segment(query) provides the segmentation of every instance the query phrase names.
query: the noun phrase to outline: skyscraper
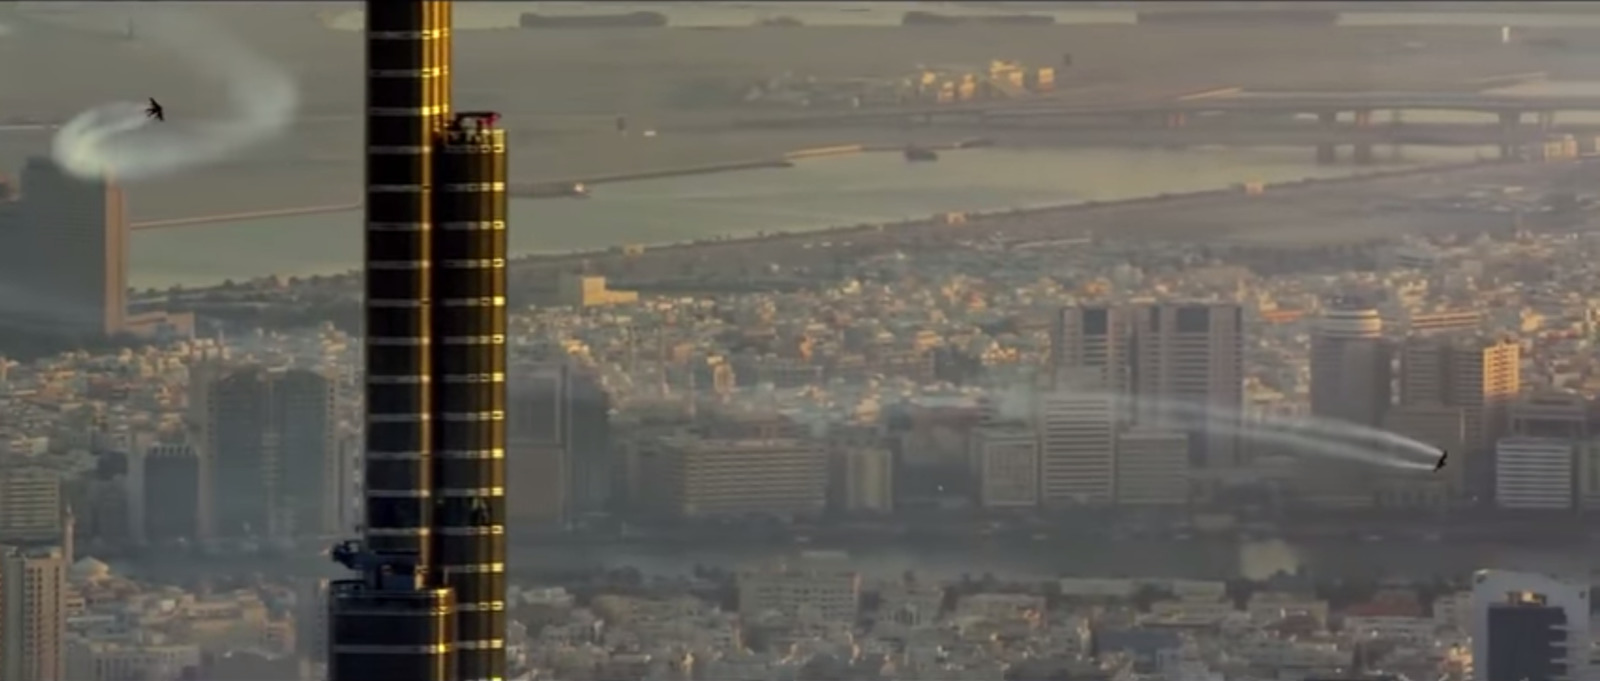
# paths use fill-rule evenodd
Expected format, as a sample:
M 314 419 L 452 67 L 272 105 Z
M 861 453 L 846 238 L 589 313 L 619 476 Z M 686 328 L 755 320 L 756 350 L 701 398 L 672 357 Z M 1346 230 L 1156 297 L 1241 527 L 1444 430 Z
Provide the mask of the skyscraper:
M 1133 377 L 1139 424 L 1189 432 L 1191 462 L 1204 467 L 1228 467 L 1240 463 L 1238 432 L 1242 422 L 1244 329 L 1242 307 L 1228 303 L 1155 304 L 1138 308 L 1134 315 L 1135 341 Z M 1211 412 L 1202 419 L 1201 412 Z
M 0 232 L 0 321 L 33 331 L 76 337 L 97 337 L 121 332 L 125 321 L 128 266 L 128 222 L 123 191 L 110 180 L 87 181 L 69 176 L 47 158 L 29 158 L 21 174 L 23 198 L 5 206 L 4 225 Z
M 1056 313 L 1051 333 L 1051 351 L 1052 385 L 1060 382 L 1063 371 L 1072 371 L 1075 380 L 1082 380 L 1085 374 L 1074 370 L 1092 368 L 1099 371 L 1098 388 L 1126 395 L 1131 389 L 1132 316 L 1128 308 L 1100 305 L 1064 308 Z
M 1496 443 L 1506 432 L 1508 409 L 1520 391 L 1520 347 L 1515 341 L 1464 334 L 1435 334 L 1411 337 L 1403 343 L 1400 367 L 1400 404 L 1406 406 L 1442 406 L 1460 409 L 1463 415 L 1463 447 L 1461 466 L 1451 466 L 1453 479 L 1470 491 L 1486 493 L 1492 485 L 1493 464 L 1488 458 Z
M 436 0 L 389 0 L 367 3 L 366 380 L 365 541 L 342 544 L 333 557 L 362 576 L 331 584 L 330 680 L 502 681 L 505 677 L 505 533 L 506 141 L 493 113 L 450 114 L 450 3 Z
M 1377 310 L 1356 297 L 1332 300 L 1313 330 L 1310 351 L 1310 400 L 1312 416 L 1380 428 L 1391 411 L 1392 351 L 1391 343 L 1383 337 L 1383 323 Z M 1296 462 L 1302 477 L 1298 497 L 1307 504 L 1325 507 L 1364 507 L 1376 502 L 1374 490 L 1382 486 L 1393 486 L 1401 477 L 1382 474 L 1370 466 L 1330 457 L 1304 457 Z
M 1473 577 L 1471 624 L 1473 677 L 1480 681 L 1507 679 L 1538 681 L 1587 678 L 1590 645 L 1589 586 L 1562 581 L 1545 575 L 1494 570 L 1480 570 Z
M 1335 300 L 1316 327 L 1311 340 L 1311 406 L 1313 416 L 1350 422 L 1371 427 L 1380 427 L 1391 402 L 1392 350 L 1383 337 L 1382 321 L 1376 309 L 1355 300 Z
M 224 536 L 317 536 L 333 531 L 337 526 L 339 495 L 332 384 L 325 376 L 306 370 L 275 370 L 252 365 L 223 373 L 205 388 L 208 426 L 204 428 L 207 438 L 202 447 L 208 462 L 210 497 L 215 503 L 214 529 Z
M 209 513 L 202 503 L 203 471 L 201 452 L 188 445 L 157 444 L 131 457 L 129 477 L 133 534 L 139 540 L 162 546 L 175 541 L 195 541 L 200 537 L 201 518 Z
M 1116 437 L 1119 410 L 1117 397 L 1103 393 L 1074 391 L 1069 383 L 1060 390 L 1043 392 L 1038 395 L 1035 407 L 1034 424 L 1038 439 L 1039 473 L 1039 499 L 1041 504 L 1108 505 L 1115 501 Z
M 0 681 L 67 681 L 65 665 L 67 587 L 66 583 L 67 557 L 60 548 L 24 549 L 0 545 Z
M 538 366 L 532 371 L 518 374 L 518 387 L 510 393 L 507 472 L 517 493 L 511 502 L 511 514 L 520 521 L 546 522 L 571 518 L 579 514 L 608 511 L 615 478 L 609 436 L 609 396 L 594 375 L 562 361 Z

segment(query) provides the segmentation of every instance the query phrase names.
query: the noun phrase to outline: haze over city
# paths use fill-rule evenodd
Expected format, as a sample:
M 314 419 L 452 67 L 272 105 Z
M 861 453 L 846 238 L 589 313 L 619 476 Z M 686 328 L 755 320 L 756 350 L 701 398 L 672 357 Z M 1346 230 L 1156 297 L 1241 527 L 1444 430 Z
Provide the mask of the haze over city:
M 1600 494 L 1600 2 L 464 2 L 0 2 L 0 681 L 492 681 L 1345 680 L 1556 681 L 1600 675 L 1591 601 Z

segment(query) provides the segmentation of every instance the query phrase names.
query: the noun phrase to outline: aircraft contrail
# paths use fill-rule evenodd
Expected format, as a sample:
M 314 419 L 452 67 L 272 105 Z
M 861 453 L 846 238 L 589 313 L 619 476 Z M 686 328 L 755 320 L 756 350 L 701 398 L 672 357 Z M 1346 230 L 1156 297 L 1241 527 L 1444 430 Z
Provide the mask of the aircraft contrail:
M 157 177 L 222 160 L 241 150 L 277 137 L 290 125 L 298 106 L 299 90 L 294 78 L 285 70 L 242 45 L 219 26 L 192 17 L 166 12 L 140 13 L 140 36 L 179 55 L 202 75 L 217 79 L 226 89 L 231 110 L 223 119 L 195 120 L 180 109 L 170 109 L 167 122 L 154 122 L 145 115 L 145 97 L 162 98 L 163 92 L 139 93 L 137 100 L 106 103 L 83 112 L 64 125 L 53 140 L 53 159 L 68 173 L 88 180 L 108 175 L 127 180 Z
M 1202 421 L 1207 429 L 1278 445 L 1302 453 L 1406 470 L 1431 470 L 1440 453 L 1437 448 L 1398 434 L 1354 424 L 1309 417 L 1255 419 L 1246 417 L 1240 412 L 1212 405 L 1160 399 L 1141 398 L 1100 391 L 1066 390 L 1065 395 L 1108 400 L 1112 412 L 1127 415 L 1136 414 L 1140 411 L 1191 421 Z M 1020 393 L 1002 396 L 1000 407 L 1002 417 L 1032 419 L 1032 395 L 1026 395 L 1027 404 L 1018 404 Z

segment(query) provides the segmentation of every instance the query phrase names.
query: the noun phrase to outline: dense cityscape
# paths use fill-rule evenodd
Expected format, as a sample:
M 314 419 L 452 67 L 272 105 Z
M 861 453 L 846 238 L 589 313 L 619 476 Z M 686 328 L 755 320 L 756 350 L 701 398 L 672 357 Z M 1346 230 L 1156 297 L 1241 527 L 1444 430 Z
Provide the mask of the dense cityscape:
M 1504 135 L 1475 159 L 1364 169 L 1336 178 L 1259 181 L 1131 199 L 950 212 L 813 231 L 782 230 L 570 253 L 519 253 L 507 245 L 517 198 L 518 111 L 469 110 L 451 55 L 476 36 L 448 1 L 364 2 L 362 74 L 364 258 L 359 272 L 258 278 L 141 291 L 130 288 L 131 183 L 108 169 L 84 178 L 59 153 L 33 152 L 0 198 L 0 681 L 305 681 L 1344 680 L 1558 681 L 1600 672 L 1591 601 L 1593 519 L 1600 510 L 1600 238 L 1600 137 L 1556 124 L 1555 104 L 1493 93 L 1393 97 L 1393 112 L 1441 107 L 1499 116 L 1474 135 Z M 1251 132 L 1277 114 L 1204 108 L 1235 93 L 1079 104 L 1068 93 L 1085 56 L 1063 55 L 1052 68 L 995 62 L 989 74 L 806 95 L 817 79 L 772 76 L 748 102 L 774 126 L 823 126 L 871 137 L 873 116 L 908 117 L 952 140 L 979 124 L 934 120 L 957 107 L 1067 107 L 1059 126 L 1090 137 L 1118 105 L 1157 130 Z M 1340 137 L 1306 136 L 1305 157 L 1377 166 L 1370 95 L 1357 89 L 1278 105 Z M 911 168 L 1049 135 L 992 122 L 981 145 L 871 144 L 794 151 L 785 164 L 890 150 Z M 1038 23 L 1051 16 L 917 12 L 895 31 Z M 670 26 L 642 11 L 614 17 L 522 14 L 523 29 Z M 605 189 L 571 183 L 540 201 L 605 201 Z M 619 138 L 670 136 L 673 126 L 636 132 L 620 114 L 604 121 Z M 812 30 L 799 15 L 759 18 L 757 29 Z M 1263 9 L 1266 23 L 1322 20 Z M 1495 40 L 1544 45 L 1506 28 Z M 131 18 L 117 40 L 144 40 Z

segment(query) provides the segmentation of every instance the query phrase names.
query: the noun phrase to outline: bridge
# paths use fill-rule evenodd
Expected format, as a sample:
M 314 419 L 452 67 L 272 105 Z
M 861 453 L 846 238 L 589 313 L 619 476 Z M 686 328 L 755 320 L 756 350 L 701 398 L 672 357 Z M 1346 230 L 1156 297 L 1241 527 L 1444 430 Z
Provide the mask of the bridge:
M 1220 92 L 1215 96 L 1193 96 L 1150 101 L 1063 104 L 1059 102 L 1002 103 L 996 102 L 854 110 L 837 112 L 798 114 L 736 120 L 737 125 L 752 127 L 801 127 L 812 125 L 892 120 L 928 124 L 940 119 L 978 121 L 1019 118 L 1064 118 L 1094 116 L 1159 117 L 1170 122 L 1169 127 L 1181 127 L 1188 116 L 1222 113 L 1274 115 L 1312 114 L 1328 120 L 1348 113 L 1359 125 L 1376 111 L 1448 111 L 1498 115 L 1503 124 L 1516 124 L 1525 113 L 1537 114 L 1539 124 L 1547 127 L 1554 122 L 1556 112 L 1600 112 L 1600 96 L 1521 96 L 1450 92 L 1262 93 Z
M 1008 125 L 991 122 L 983 125 L 952 125 L 950 129 L 975 136 L 999 137 L 1002 144 L 1008 137 L 1072 146 L 1094 147 L 1277 146 L 1313 147 L 1326 145 L 1359 146 L 1519 147 L 1543 143 L 1553 135 L 1568 134 L 1592 144 L 1595 137 L 1600 135 L 1600 124 L 1564 125 L 1545 130 L 1529 127 L 1506 130 L 1494 124 L 1448 123 L 1388 123 L 1366 127 L 1349 126 L 1323 127 L 1314 122 L 1254 126 L 1226 125 L 1198 125 L 1170 128 L 1108 123 L 1040 125 Z

